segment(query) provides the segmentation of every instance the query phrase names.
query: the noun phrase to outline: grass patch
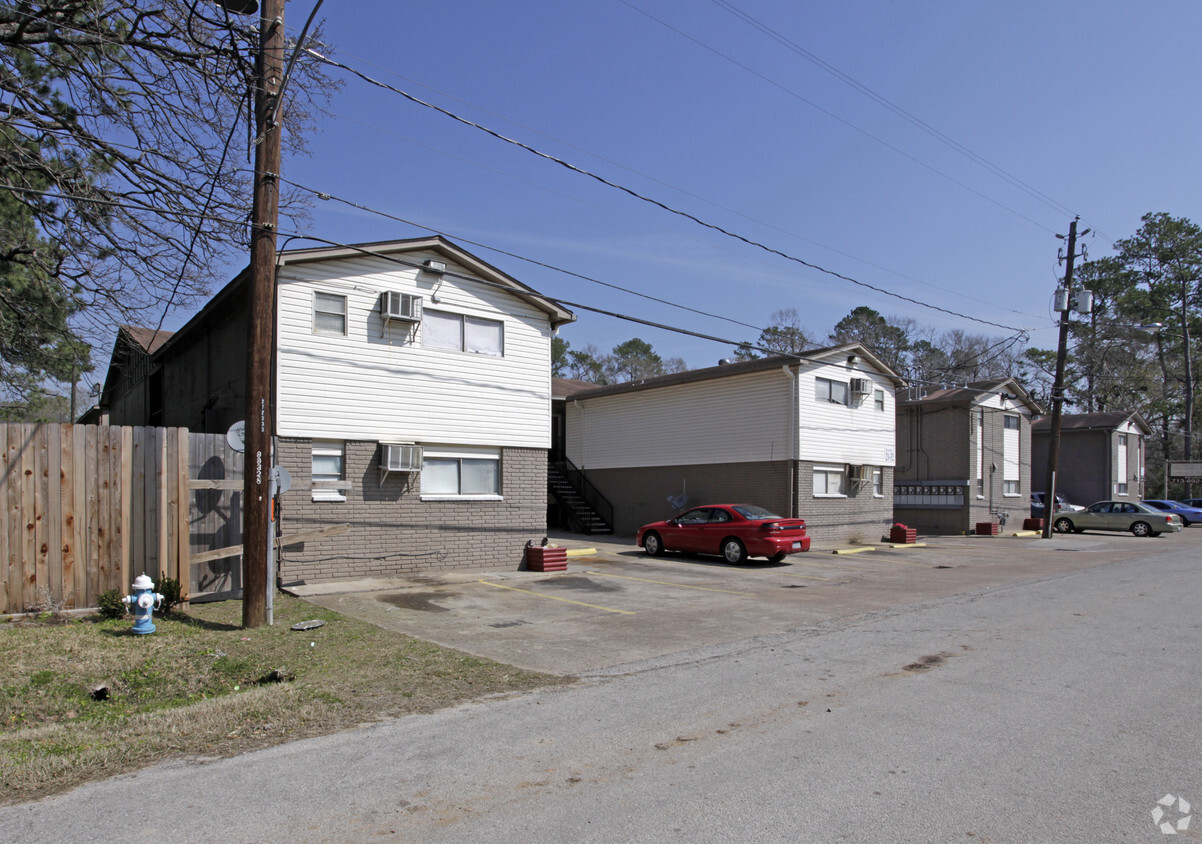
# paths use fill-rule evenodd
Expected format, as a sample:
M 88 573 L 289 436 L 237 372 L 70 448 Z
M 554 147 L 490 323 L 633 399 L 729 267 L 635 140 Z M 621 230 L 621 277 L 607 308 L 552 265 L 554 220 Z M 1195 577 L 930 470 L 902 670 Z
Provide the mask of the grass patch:
M 487 695 L 518 692 L 566 681 L 561 677 L 523 670 L 388 631 L 286 595 L 275 596 L 274 626 L 242 630 L 240 601 L 203 604 L 155 618 L 157 633 L 145 637 L 130 633 L 131 621 L 93 617 L 0 623 L 0 803 L 27 800 L 174 757 L 232 755 L 265 746 L 413 713 L 428 712 Z M 325 626 L 304 632 L 291 631 L 291 624 L 310 619 L 325 620 Z M 283 682 L 263 679 L 274 672 L 288 679 Z

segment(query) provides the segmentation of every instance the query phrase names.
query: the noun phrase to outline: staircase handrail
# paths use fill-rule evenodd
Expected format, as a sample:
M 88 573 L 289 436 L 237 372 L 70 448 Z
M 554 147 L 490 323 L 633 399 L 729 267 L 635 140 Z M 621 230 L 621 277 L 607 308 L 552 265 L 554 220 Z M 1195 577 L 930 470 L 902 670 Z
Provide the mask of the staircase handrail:
M 592 484 L 581 470 L 565 458 L 556 464 L 565 478 L 584 499 L 596 514 L 612 529 L 614 525 L 613 514 L 613 506 L 605 496 Z

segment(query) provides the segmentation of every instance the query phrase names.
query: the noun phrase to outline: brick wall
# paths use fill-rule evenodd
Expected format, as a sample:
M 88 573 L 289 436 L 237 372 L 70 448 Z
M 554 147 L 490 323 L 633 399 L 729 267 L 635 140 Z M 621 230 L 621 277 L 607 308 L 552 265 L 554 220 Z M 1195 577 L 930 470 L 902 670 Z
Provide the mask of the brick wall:
M 806 520 L 808 533 L 817 543 L 861 543 L 876 542 L 886 535 L 893 522 L 893 500 L 894 468 L 883 467 L 882 487 L 884 494 L 881 498 L 874 495 L 871 482 L 847 482 L 846 497 L 815 497 L 813 490 L 813 464 L 802 462 L 797 465 L 797 486 L 798 516 Z
M 281 527 L 285 534 L 345 523 L 352 525 L 348 533 L 284 548 L 279 566 L 282 583 L 315 582 L 354 578 L 462 570 L 515 569 L 522 563 L 526 540 L 541 539 L 546 533 L 546 450 L 506 448 L 501 452 L 502 501 L 420 501 L 420 474 L 390 473 L 382 484 L 378 463 L 378 444 L 373 441 L 346 441 L 343 466 L 349 486 L 345 502 L 313 502 L 311 492 L 311 440 L 281 438 L 279 461 L 292 475 L 292 487 L 282 498 Z

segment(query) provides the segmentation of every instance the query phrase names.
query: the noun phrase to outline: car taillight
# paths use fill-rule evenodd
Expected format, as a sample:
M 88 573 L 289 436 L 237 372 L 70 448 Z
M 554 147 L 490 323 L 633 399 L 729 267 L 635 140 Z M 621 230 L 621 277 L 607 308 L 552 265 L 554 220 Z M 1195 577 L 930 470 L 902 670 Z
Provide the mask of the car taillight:
M 762 525 L 762 529 L 772 532 L 779 531 L 782 529 L 782 526 L 778 523 L 773 522 Z

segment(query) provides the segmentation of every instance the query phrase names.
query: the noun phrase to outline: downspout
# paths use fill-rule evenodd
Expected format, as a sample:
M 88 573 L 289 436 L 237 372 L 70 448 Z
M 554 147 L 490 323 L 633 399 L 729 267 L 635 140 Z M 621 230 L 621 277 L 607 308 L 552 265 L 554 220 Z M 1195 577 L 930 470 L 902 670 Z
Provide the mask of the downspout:
M 784 364 L 781 369 L 790 382 L 789 397 L 788 446 L 786 457 L 788 464 L 788 481 L 789 518 L 800 518 L 797 484 L 797 456 L 799 452 L 799 427 L 798 423 L 799 403 L 798 389 L 799 371 L 795 377 L 788 364 Z

